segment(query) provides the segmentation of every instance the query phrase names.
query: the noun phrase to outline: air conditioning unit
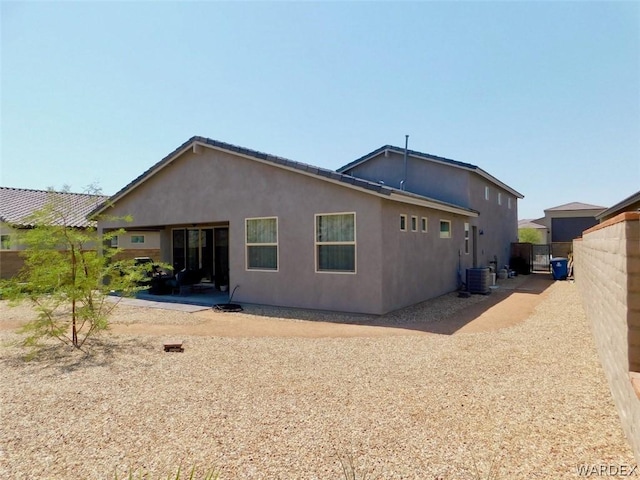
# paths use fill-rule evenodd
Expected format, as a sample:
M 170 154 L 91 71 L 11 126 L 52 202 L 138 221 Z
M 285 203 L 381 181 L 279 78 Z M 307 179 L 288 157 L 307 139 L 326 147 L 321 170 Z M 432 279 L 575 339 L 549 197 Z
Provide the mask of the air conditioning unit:
M 491 273 L 489 267 L 484 267 L 480 268 L 471 268 L 466 270 L 466 285 L 468 293 L 477 294 L 487 294 L 491 293 Z

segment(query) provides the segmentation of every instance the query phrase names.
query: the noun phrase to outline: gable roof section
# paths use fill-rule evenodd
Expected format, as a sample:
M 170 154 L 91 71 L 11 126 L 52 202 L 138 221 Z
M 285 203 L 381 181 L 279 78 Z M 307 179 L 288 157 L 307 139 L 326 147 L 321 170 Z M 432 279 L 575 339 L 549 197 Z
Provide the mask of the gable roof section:
M 545 212 L 550 211 L 569 211 L 590 210 L 602 210 L 606 209 L 606 207 L 588 204 L 580 202 L 572 202 L 547 209 L 544 210 Z
M 408 149 L 407 154 L 408 156 L 424 160 L 474 172 L 509 192 L 516 197 L 522 199 L 523 195 L 475 165 L 433 155 L 417 151 Z M 405 149 L 389 145 L 384 145 L 376 150 L 337 169 L 337 172 L 344 172 L 357 166 L 379 155 L 388 151 L 404 155 Z
M 524 219 L 518 221 L 518 228 L 520 229 L 525 228 L 542 229 L 546 229 L 547 227 L 546 226 L 536 222 L 535 219 Z
M 227 152 L 252 160 L 279 168 L 310 176 L 349 188 L 355 189 L 366 193 L 396 201 L 418 205 L 458 214 L 474 217 L 478 216 L 478 212 L 464 207 L 404 191 L 397 190 L 381 184 L 361 179 L 331 170 L 299 162 L 211 139 L 206 137 L 194 136 L 139 176 L 115 194 L 106 202 L 94 209 L 89 215 L 93 216 L 102 213 L 109 204 L 113 204 L 146 181 L 189 150 L 204 147 Z
M 72 216 L 68 220 L 68 226 L 79 228 L 89 227 L 90 223 L 87 216 L 95 207 L 109 198 L 105 196 L 76 193 L 26 189 L 5 187 L 0 187 L 0 221 L 10 225 L 21 227 L 31 227 L 35 225 L 28 219 L 32 214 L 46 206 L 50 200 L 60 201 L 72 212 Z

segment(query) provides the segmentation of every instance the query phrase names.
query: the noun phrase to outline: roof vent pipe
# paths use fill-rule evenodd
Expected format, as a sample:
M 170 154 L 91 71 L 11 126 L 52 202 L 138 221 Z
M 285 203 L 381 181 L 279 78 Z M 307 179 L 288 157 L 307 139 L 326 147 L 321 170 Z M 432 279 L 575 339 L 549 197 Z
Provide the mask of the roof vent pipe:
M 408 162 L 408 141 L 409 135 L 405 135 L 405 141 L 404 160 L 404 164 L 403 179 L 400 183 L 400 189 L 405 191 L 407 178 Z

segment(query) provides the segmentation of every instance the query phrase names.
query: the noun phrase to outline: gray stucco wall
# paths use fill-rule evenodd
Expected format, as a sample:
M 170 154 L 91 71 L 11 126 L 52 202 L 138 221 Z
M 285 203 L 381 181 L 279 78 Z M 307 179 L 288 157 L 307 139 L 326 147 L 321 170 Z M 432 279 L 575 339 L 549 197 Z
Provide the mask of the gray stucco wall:
M 406 190 L 421 195 L 469 208 L 470 204 L 469 191 L 469 171 L 437 163 L 427 161 L 409 156 L 407 162 L 407 177 L 405 185 Z M 404 155 L 388 151 L 387 156 L 383 153 L 345 172 L 350 175 L 376 182 L 382 181 L 390 187 L 400 189 L 400 183 L 404 175 Z
M 479 211 L 481 216 L 470 220 L 471 225 L 478 228 L 477 249 L 478 257 L 477 266 L 487 266 L 497 256 L 498 268 L 509 263 L 510 243 L 518 241 L 517 224 L 517 198 L 511 193 L 475 172 L 462 168 L 421 159 L 409 157 L 408 161 L 406 190 L 422 195 Z M 383 153 L 345 172 L 354 176 L 374 181 L 383 181 L 389 186 L 399 189 L 399 183 L 403 176 L 404 166 L 403 155 L 389 152 L 387 156 Z M 485 187 L 489 187 L 489 199 L 485 200 Z M 498 205 L 498 193 L 500 193 L 502 204 Z
M 473 226 L 477 228 L 477 266 L 486 266 L 496 254 L 499 266 L 508 262 L 509 243 L 517 240 L 517 202 L 513 196 L 510 210 L 507 201 L 507 192 L 503 192 L 503 205 L 484 200 L 485 180 L 467 170 L 436 165 L 416 159 L 411 160 L 408 191 L 422 191 L 427 196 L 448 200 L 481 211 L 478 218 L 447 213 L 434 209 L 396 202 L 337 184 L 216 149 L 200 147 L 201 153 L 186 152 L 120 199 L 108 213 L 112 215 L 132 215 L 133 224 L 110 221 L 100 221 L 100 228 L 127 227 L 152 227 L 161 229 L 161 255 L 164 262 L 172 262 L 171 228 L 229 226 L 229 284 L 231 289 L 239 285 L 233 299 L 240 302 L 379 314 L 407 306 L 454 290 L 458 285 L 458 267 L 464 281 L 466 268 L 473 266 Z M 315 272 L 315 214 L 354 212 L 356 216 L 356 273 L 333 273 Z M 245 218 L 278 217 L 278 272 L 246 270 Z M 395 164 L 402 165 L 402 156 L 396 154 L 391 163 L 372 161 L 371 179 L 375 179 L 377 167 L 381 174 L 396 175 Z M 452 238 L 440 238 L 440 220 L 451 220 Z M 469 254 L 464 253 L 464 222 L 469 222 Z M 407 232 L 400 232 L 399 214 L 407 214 Z M 421 217 L 428 217 L 428 233 L 421 232 Z M 418 232 L 411 232 L 411 216 L 417 216 Z M 385 182 L 391 186 L 393 179 L 386 178 Z
M 486 266 L 497 256 L 498 269 L 509 263 L 510 249 L 511 242 L 518 242 L 517 215 L 517 198 L 505 190 L 490 182 L 477 174 L 473 174 L 470 183 L 470 196 L 471 208 L 480 212 L 479 218 L 474 219 L 474 223 L 482 233 L 478 238 L 478 258 L 479 266 Z M 489 187 L 489 198 L 485 200 L 485 187 Z M 498 193 L 501 193 L 501 206 L 498 202 Z M 511 208 L 509 208 L 509 198 L 511 198 Z
M 134 219 L 133 226 L 168 226 L 162 237 L 163 261 L 171 262 L 170 227 L 181 225 L 209 226 L 223 221 L 229 223 L 230 288 L 240 285 L 233 299 L 240 302 L 255 303 L 380 314 L 384 311 L 381 296 L 382 269 L 380 259 L 383 253 L 381 246 L 381 199 L 338 185 L 205 147 L 202 154 L 186 153 L 138 187 L 116 204 L 109 213 L 116 215 L 131 214 Z M 315 273 L 314 232 L 315 213 L 356 212 L 357 273 Z M 279 271 L 275 272 L 245 270 L 245 218 L 278 216 Z M 113 222 L 101 222 L 101 229 L 120 225 Z
M 383 210 L 383 227 L 382 231 L 383 245 L 383 304 L 385 310 L 390 311 L 426 300 L 455 290 L 458 285 L 458 277 L 457 273 L 459 264 L 462 278 L 464 282 L 466 269 L 472 266 L 471 245 L 469 254 L 464 254 L 464 223 L 471 220 L 465 217 L 412 205 L 406 205 L 393 202 L 385 202 Z M 451 220 L 451 238 L 440 238 L 440 220 Z M 408 227 L 406 231 L 400 231 L 400 214 L 407 214 Z M 416 216 L 418 221 L 418 231 L 411 231 L 411 216 Z M 421 217 L 426 217 L 428 226 L 427 232 L 421 232 Z

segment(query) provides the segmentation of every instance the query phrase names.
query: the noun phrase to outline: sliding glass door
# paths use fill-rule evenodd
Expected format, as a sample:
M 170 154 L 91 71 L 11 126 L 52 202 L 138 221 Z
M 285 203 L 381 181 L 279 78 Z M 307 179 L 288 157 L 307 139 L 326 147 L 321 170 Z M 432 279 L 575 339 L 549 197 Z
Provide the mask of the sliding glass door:
M 178 272 L 186 268 L 188 270 L 201 270 L 203 281 L 213 281 L 214 275 L 214 253 L 213 228 L 205 228 L 201 229 L 197 228 L 174 229 L 172 233 L 173 257 L 172 261 L 174 272 Z

